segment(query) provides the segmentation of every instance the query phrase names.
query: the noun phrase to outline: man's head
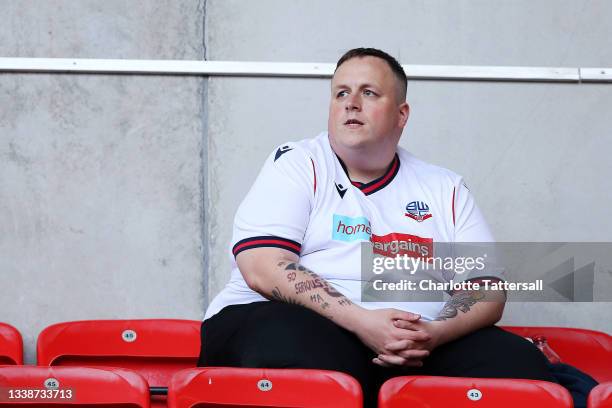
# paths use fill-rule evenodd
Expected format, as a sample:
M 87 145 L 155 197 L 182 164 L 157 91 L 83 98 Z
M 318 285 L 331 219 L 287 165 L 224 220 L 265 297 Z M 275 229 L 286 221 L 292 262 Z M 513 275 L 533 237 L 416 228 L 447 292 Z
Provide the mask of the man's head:
M 339 59 L 332 81 L 328 129 L 332 146 L 341 157 L 363 153 L 380 156 L 385 159 L 391 160 L 408 117 L 409 107 L 405 101 L 407 80 L 401 65 L 392 57 L 382 51 L 371 48 L 357 48 L 347 52 Z M 374 161 L 378 157 L 369 157 Z
M 397 94 L 396 94 L 398 102 L 404 102 L 406 98 L 407 88 L 407 77 L 400 63 L 392 56 L 381 50 L 373 48 L 354 48 L 342 55 L 338 61 L 334 73 L 335 73 L 342 64 L 351 59 L 356 58 L 361 58 L 369 56 L 379 58 L 385 61 L 395 76 L 397 82 L 396 87 Z

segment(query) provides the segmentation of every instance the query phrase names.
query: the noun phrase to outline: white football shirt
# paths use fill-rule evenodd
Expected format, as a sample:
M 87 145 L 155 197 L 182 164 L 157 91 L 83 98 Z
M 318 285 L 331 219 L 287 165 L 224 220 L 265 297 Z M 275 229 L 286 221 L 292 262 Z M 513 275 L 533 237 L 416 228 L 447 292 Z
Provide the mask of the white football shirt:
M 361 302 L 361 242 L 372 241 L 376 253 L 391 256 L 404 253 L 428 252 L 434 242 L 492 242 L 493 238 L 481 213 L 460 176 L 446 169 L 423 162 L 399 146 L 396 156 L 383 176 L 366 184 L 351 181 L 343 164 L 330 147 L 327 131 L 314 138 L 283 144 L 271 153 L 256 180 L 239 208 L 235 217 L 231 247 L 232 269 L 230 281 L 211 303 L 206 313 L 205 320 L 229 305 L 267 300 L 248 287 L 235 262 L 235 256 L 242 251 L 260 247 L 280 247 L 300 255 L 300 263 L 331 283 L 339 291 L 352 301 L 368 309 L 395 308 L 421 314 L 424 319 L 435 319 L 442 307 L 444 302 Z

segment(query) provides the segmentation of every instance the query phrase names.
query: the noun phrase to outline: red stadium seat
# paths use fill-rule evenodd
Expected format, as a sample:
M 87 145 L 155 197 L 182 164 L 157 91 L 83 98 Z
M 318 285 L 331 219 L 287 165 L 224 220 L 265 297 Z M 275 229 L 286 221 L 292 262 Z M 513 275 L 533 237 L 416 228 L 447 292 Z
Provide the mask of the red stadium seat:
M 504 329 L 524 337 L 533 337 L 539 335 L 545 336 L 550 346 L 560 357 L 563 362 L 569 364 L 578 368 L 590 375 L 599 382 L 612 381 L 612 336 L 605 333 L 591 330 L 572 328 L 548 327 L 516 327 L 501 327 Z
M 103 320 L 66 322 L 49 326 L 39 334 L 37 348 L 37 360 L 39 365 L 66 366 L 107 366 L 120 367 L 136 371 L 146 379 L 151 387 L 167 387 L 173 374 L 178 371 L 196 366 L 200 349 L 200 321 L 167 319 L 148 319 L 146 320 Z M 152 395 L 152 406 L 165 406 L 165 395 Z
M 12 365 L 16 364 L 18 365 L 23 364 L 23 347 L 22 338 L 18 330 L 11 326 L 5 323 L 0 323 L 0 365 Z
M 402 407 L 421 408 L 445 408 L 449 407 L 458 408 L 488 408 L 509 407 L 570 408 L 574 405 L 571 396 L 567 390 L 561 386 L 550 382 L 530 380 L 506 379 L 492 379 L 447 377 L 406 376 L 393 378 L 384 383 L 379 392 L 378 408 L 398 408 Z
M 612 408 L 612 382 L 608 382 L 606 383 L 602 383 L 597 386 L 590 392 L 587 403 L 588 408 Z
M 200 348 L 200 322 L 189 320 L 150 319 L 146 320 L 103 320 L 68 322 L 52 325 L 43 330 L 38 337 L 37 352 L 38 365 L 69 366 L 111 366 L 127 368 L 138 372 L 145 377 L 151 386 L 167 386 L 172 375 L 179 370 L 196 366 Z
M 142 408 L 149 408 L 149 392 L 147 382 L 138 374 L 129 370 L 119 369 L 109 369 L 70 367 L 5 366 L 0 368 L 0 406 L 41 408 L 46 407 L 77 406 L 85 407 Z
M 238 407 L 301 407 L 324 408 L 329 407 L 362 408 L 362 392 L 359 383 L 352 377 L 346 374 L 332 371 L 303 369 L 226 368 L 221 367 L 208 367 L 181 371 L 174 376 L 169 387 L 168 400 L 168 408 Z

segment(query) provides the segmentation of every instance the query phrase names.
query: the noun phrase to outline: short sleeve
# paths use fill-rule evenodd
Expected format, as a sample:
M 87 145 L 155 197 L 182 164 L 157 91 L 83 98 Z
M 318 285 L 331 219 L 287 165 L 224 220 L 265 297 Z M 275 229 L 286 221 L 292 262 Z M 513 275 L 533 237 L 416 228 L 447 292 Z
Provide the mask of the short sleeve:
M 482 213 L 476 204 L 473 195 L 461 178 L 454 189 L 453 208 L 453 214 L 455 229 L 456 255 L 463 258 L 472 258 L 477 260 L 477 264 L 482 267 L 471 269 L 469 273 L 464 276 L 462 280 L 479 280 L 485 278 L 491 278 L 505 280 L 505 275 L 503 266 L 499 264 L 494 242 L 494 238 Z
M 300 147 L 293 144 L 285 144 L 274 151 L 267 159 L 254 183 L 236 213 L 233 229 L 232 252 L 234 256 L 245 250 L 261 247 L 276 247 L 285 249 L 299 255 L 313 204 L 316 185 L 313 159 Z
M 454 242 L 493 242 L 494 238 L 480 210 L 476 204 L 473 196 L 462 179 L 458 183 L 454 188 L 452 204 L 453 219 L 455 230 Z

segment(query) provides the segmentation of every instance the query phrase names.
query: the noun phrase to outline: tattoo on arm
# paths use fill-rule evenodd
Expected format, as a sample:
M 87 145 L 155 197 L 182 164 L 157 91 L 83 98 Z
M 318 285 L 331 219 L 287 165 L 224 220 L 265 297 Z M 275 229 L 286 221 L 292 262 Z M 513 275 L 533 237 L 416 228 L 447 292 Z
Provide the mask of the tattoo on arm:
M 321 281 L 321 278 L 314 272 L 303 266 L 296 263 L 291 263 L 286 266 L 285 270 L 292 271 L 300 271 L 305 273 L 309 275 L 317 282 L 322 285 L 316 287 L 322 287 L 325 292 L 330 296 L 338 298 L 346 298 L 326 281 Z
M 299 282 L 295 284 L 296 294 L 304 293 L 304 292 L 313 290 L 317 288 L 321 288 L 324 286 L 319 279 L 311 279 L 313 280 L 308 280 Z
M 348 306 L 352 304 L 353 304 L 349 299 L 343 296 L 343 298 L 337 301 L 340 306 Z
M 301 265 L 295 262 L 280 261 L 277 266 L 285 269 L 287 281 L 294 284 L 296 296 L 310 291 L 314 293 L 310 295 L 309 299 L 313 304 L 317 304 L 323 309 L 328 309 L 330 306 L 331 299 L 325 300 L 324 293 L 335 299 L 338 305 L 343 306 L 353 305 L 351 301 L 338 291 L 329 283 L 319 277 L 316 273 Z M 282 294 L 279 288 L 275 287 L 272 292 L 273 299 L 293 304 L 304 305 L 300 302 Z M 322 288 L 323 292 L 313 292 Z M 301 271 L 302 275 L 298 275 Z
M 319 294 L 314 294 L 310 296 L 311 303 L 312 302 L 321 305 L 322 309 L 326 309 L 330 306 L 328 302 L 325 301 L 323 297 Z
M 275 287 L 272 291 L 272 296 L 274 300 L 276 300 L 290 304 L 293 304 L 302 306 L 304 305 L 300 302 L 287 296 L 283 295 L 278 287 Z
M 440 321 L 452 318 L 457 316 L 459 311 L 467 313 L 473 305 L 484 298 L 486 296 L 480 291 L 474 291 L 470 292 L 461 292 L 454 294 L 448 302 L 444 306 L 439 315 L 435 320 Z

